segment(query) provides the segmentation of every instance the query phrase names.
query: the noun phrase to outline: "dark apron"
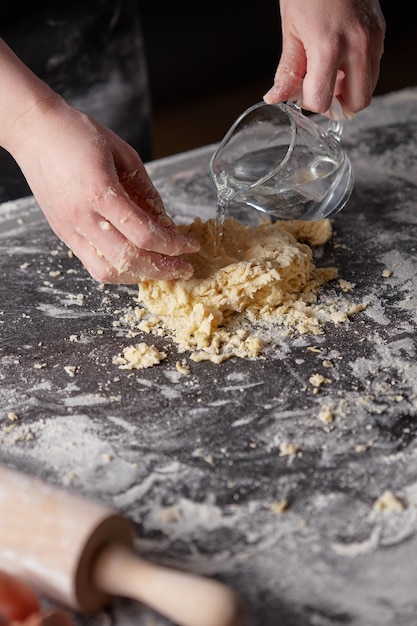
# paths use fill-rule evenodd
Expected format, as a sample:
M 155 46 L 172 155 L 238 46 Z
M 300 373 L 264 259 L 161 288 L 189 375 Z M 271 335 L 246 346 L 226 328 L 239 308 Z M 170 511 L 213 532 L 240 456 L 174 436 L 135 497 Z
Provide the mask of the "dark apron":
M 107 126 L 136 149 L 144 162 L 151 159 L 150 102 L 146 62 L 140 21 L 135 0 L 79 0 L 68 3 L 11 0 L 0 4 L 0 35 L 28 67 L 75 107 L 89 114 Z M 0 148 L 0 202 L 27 195 L 31 193 L 17 165 L 7 152 Z

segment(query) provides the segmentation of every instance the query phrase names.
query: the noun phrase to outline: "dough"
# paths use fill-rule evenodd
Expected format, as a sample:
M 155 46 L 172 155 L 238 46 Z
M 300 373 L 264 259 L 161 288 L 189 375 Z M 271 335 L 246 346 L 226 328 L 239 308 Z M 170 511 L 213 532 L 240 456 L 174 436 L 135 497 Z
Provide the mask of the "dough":
M 378 512 L 383 512 L 385 511 L 390 513 L 392 512 L 405 510 L 404 502 L 397 497 L 391 490 L 386 490 L 380 495 L 374 503 L 373 509 Z
M 195 268 L 193 278 L 186 280 L 144 280 L 139 286 L 138 300 L 148 313 L 147 318 L 137 324 L 139 329 L 155 333 L 162 328 L 174 339 L 180 352 L 191 351 L 193 361 L 210 360 L 218 363 L 231 356 L 257 358 L 264 344 L 260 330 L 265 323 L 286 326 L 302 332 L 320 332 L 320 322 L 314 310 L 318 290 L 328 281 L 337 277 L 336 268 L 315 268 L 311 246 L 323 245 L 331 238 L 332 230 L 330 220 L 314 222 L 289 221 L 272 223 L 264 222 L 255 227 L 247 226 L 231 217 L 224 221 L 222 238 L 216 254 L 216 225 L 214 220 L 202 221 L 198 218 L 192 224 L 179 226 L 180 231 L 189 234 L 201 241 L 201 252 L 186 256 Z M 137 321 L 144 315 L 136 313 Z
M 162 360 L 166 358 L 166 354 L 160 351 L 154 346 L 148 346 L 146 343 L 142 342 L 141 343 L 124 348 L 122 356 L 118 355 L 113 358 L 113 364 L 117 365 L 120 369 L 144 369 L 159 364 Z

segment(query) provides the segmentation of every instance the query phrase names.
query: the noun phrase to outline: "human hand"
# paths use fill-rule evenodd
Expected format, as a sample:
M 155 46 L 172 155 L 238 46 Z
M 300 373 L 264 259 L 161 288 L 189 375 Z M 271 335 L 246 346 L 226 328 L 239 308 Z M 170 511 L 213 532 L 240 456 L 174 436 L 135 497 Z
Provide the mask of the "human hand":
M 283 40 L 282 51 L 273 86 L 263 98 L 268 103 L 275 103 L 295 98 L 303 108 L 312 112 L 328 113 L 334 96 L 338 99 L 347 117 L 369 105 L 378 80 L 385 32 L 385 21 L 378 0 L 280 0 L 280 6 Z
M 37 106 L 35 111 L 29 110 L 23 119 L 18 122 L 19 131 L 14 133 L 11 152 L 21 168 L 36 199 L 55 233 L 76 255 L 95 279 L 108 283 L 136 283 L 145 278 L 162 279 L 186 278 L 192 276 L 192 266 L 178 255 L 198 251 L 200 243 L 177 233 L 175 224 L 166 213 L 160 196 L 150 179 L 143 164 L 135 150 L 100 123 L 70 106 L 58 96 L 54 95 Z

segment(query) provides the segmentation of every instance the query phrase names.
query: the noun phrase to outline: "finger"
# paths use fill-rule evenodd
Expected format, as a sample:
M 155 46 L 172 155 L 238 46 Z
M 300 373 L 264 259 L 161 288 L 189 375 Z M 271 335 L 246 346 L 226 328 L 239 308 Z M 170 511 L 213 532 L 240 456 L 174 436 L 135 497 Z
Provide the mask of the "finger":
M 370 62 L 366 62 L 361 68 L 354 62 L 350 61 L 343 65 L 342 69 L 344 76 L 341 86 L 341 90 L 339 98 L 343 108 L 346 113 L 355 113 L 367 107 L 371 102 L 373 90 L 372 84 L 372 74 Z
M 335 37 L 331 41 L 325 40 L 312 46 L 307 52 L 308 63 L 301 90 L 301 106 L 307 110 L 318 113 L 323 113 L 329 109 L 334 95 L 337 74 L 337 70 L 339 65 L 339 45 Z
M 131 202 L 130 206 L 135 210 L 139 207 L 154 222 L 164 229 L 176 230 L 176 225 L 166 212 L 160 195 L 153 183 L 138 153 L 130 145 L 125 144 L 121 152 L 120 147 L 120 139 L 116 137 L 106 129 L 110 136 L 110 140 L 114 142 L 112 157 L 113 162 L 108 164 L 106 169 L 108 175 L 110 172 L 110 181 L 107 185 L 102 180 L 103 193 L 97 192 L 96 200 L 107 197 L 128 198 Z
M 115 151 L 114 156 L 116 171 L 116 175 L 127 194 L 132 201 L 146 212 L 159 224 L 164 228 L 170 228 L 175 230 L 175 225 L 173 221 L 167 214 L 160 195 L 153 183 L 139 155 L 131 146 L 127 145 L 121 156 L 118 151 Z
M 138 248 L 172 256 L 199 251 L 200 244 L 194 239 L 176 232 L 175 226 L 164 227 L 160 224 L 160 220 L 156 221 L 154 215 L 146 211 L 140 206 L 131 200 L 120 183 L 116 182 L 112 185 L 108 185 L 100 194 L 95 196 L 91 203 L 89 212 L 83 214 L 83 220 L 87 221 L 97 212 L 129 241 Z
M 143 170 L 136 169 L 130 172 L 124 171 L 120 173 L 120 181 L 130 199 L 137 205 L 144 209 L 158 224 L 164 228 L 170 228 L 175 230 L 175 225 L 173 221 L 167 214 L 159 193 L 150 180 L 147 173 Z
M 371 74 L 372 92 L 374 91 L 378 81 L 380 72 L 380 64 L 384 51 L 384 42 L 386 30 L 386 22 L 379 3 L 378 2 L 370 8 L 373 8 L 372 19 L 370 28 L 369 53 L 371 68 Z
M 199 242 L 188 236 L 179 233 L 172 228 L 162 228 L 159 224 L 155 224 L 148 215 L 135 206 L 128 205 L 124 205 L 119 201 L 115 201 L 100 208 L 100 214 L 117 230 L 124 235 L 125 238 L 138 248 L 149 251 L 157 252 L 169 256 L 178 256 L 182 254 L 197 252 L 200 248 Z
M 303 79 L 306 71 L 306 58 L 304 49 L 302 45 L 297 39 L 289 38 L 284 46 L 274 79 L 274 84 L 270 90 L 264 95 L 264 101 L 269 104 L 272 104 L 292 99 L 296 99 Z
M 134 255 L 136 255 L 135 262 L 130 267 L 126 265 L 123 271 L 115 269 L 90 243 L 84 242 L 88 244 L 80 255 L 76 254 L 91 276 L 100 283 L 113 284 L 138 284 L 143 280 L 149 279 L 156 280 L 177 280 L 181 279 L 186 280 L 192 277 L 193 271 L 193 267 L 177 257 L 168 257 L 145 251 L 135 250 Z
M 379 31 L 373 38 L 371 42 L 371 50 L 370 59 L 371 73 L 372 93 L 373 93 L 379 80 L 381 59 L 383 55 L 384 51 L 384 31 Z
M 342 80 L 338 79 L 335 92 L 339 99 L 346 114 L 355 113 L 365 108 L 370 104 L 379 76 L 380 61 L 383 47 L 383 38 L 380 34 L 371 39 L 367 31 L 359 30 L 350 34 L 351 40 L 345 49 L 350 51 L 340 60 L 339 71 L 344 76 Z
M 192 265 L 182 257 L 162 255 L 154 252 L 141 249 L 135 246 L 129 241 L 107 221 L 100 219 L 99 215 L 95 214 L 90 217 L 88 224 L 84 223 L 82 231 L 79 227 L 71 243 L 71 249 L 94 278 L 100 282 L 126 284 L 137 283 L 146 278 L 159 280 L 168 279 L 190 278 L 193 273 Z
M 134 164 L 137 168 L 121 170 L 120 175 L 115 171 L 114 179 L 110 185 L 104 187 L 105 191 L 96 196 L 97 205 L 93 207 L 131 242 L 139 248 L 173 256 L 195 252 L 200 249 L 200 244 L 195 239 L 178 233 L 175 224 L 167 214 L 159 193 L 153 184 L 140 159 L 135 151 L 131 150 L 131 155 L 123 154 L 124 164 L 131 168 Z M 118 168 L 122 165 L 115 163 Z

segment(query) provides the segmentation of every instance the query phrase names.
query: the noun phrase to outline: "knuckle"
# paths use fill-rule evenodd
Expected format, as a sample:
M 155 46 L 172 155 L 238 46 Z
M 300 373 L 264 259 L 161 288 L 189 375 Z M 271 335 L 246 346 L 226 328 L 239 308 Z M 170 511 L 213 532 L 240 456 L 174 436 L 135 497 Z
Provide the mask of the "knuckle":
M 104 266 L 99 268 L 89 269 L 87 268 L 90 274 L 97 282 L 102 284 L 111 283 L 117 282 L 118 273 L 116 269 L 110 266 Z

